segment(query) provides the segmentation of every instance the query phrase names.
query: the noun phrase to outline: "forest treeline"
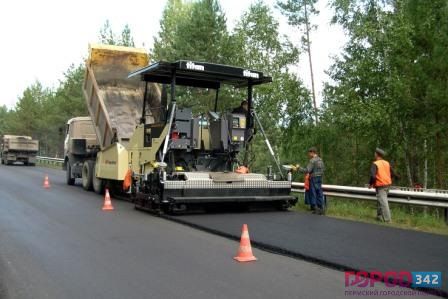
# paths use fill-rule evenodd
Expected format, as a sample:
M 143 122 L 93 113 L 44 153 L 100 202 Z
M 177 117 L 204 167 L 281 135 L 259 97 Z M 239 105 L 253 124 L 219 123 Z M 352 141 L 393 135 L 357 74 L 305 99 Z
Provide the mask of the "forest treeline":
M 319 60 L 312 51 L 313 16 L 317 15 L 316 0 L 279 0 L 273 9 L 262 1 L 255 1 L 243 14 L 231 30 L 218 0 L 198 0 L 194 1 L 168 0 L 150 53 L 151 61 L 186 59 L 228 64 L 260 70 L 272 76 L 274 82 L 255 88 L 255 108 L 282 162 L 306 163 L 306 150 L 311 146 L 318 146 L 326 163 L 326 182 L 336 184 L 363 185 L 367 182 L 374 149 L 379 146 L 387 151 L 387 157 L 401 176 L 396 185 L 411 186 L 419 184 L 432 188 L 448 188 L 448 0 L 425 1 L 413 0 L 328 0 L 333 12 L 332 22 L 341 26 L 348 38 L 342 52 L 327 71 L 330 79 L 325 83 L 322 104 L 314 106 L 314 87 L 309 89 L 300 78 L 301 72 L 312 72 L 312 67 L 297 71 L 299 59 Z M 6 133 L 31 135 L 41 141 L 41 155 L 62 156 L 65 122 L 73 116 L 88 115 L 81 89 L 84 73 L 84 65 L 73 65 L 67 71 L 57 87 L 53 89 L 45 88 L 38 81 L 26 88 L 13 109 L 0 106 L 0 134 Z M 100 31 L 98 42 L 134 46 L 130 27 L 125 26 L 119 34 L 114 33 L 107 21 Z M 251 155 L 251 169 L 264 172 L 266 167 L 273 164 L 262 138 L 257 136 Z M 196 108 L 211 107 L 213 95 L 207 90 L 193 95 L 189 90 L 180 93 L 180 105 Z M 294 44 L 279 32 L 279 22 L 274 15 L 274 10 L 279 10 L 287 19 L 292 32 L 300 33 L 300 44 Z M 223 110 L 237 105 L 245 97 L 242 92 L 224 89 L 219 109 Z

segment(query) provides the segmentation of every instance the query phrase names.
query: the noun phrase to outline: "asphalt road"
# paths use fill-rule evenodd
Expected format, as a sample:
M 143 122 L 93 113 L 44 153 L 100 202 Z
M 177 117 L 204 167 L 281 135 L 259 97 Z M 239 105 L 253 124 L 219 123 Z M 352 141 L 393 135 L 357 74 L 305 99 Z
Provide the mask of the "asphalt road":
M 79 186 L 72 187 L 64 184 L 64 172 L 49 169 L 14 166 L 0 166 L 0 298 L 205 298 L 345 298 L 344 273 L 307 262 L 254 249 L 259 261 L 247 264 L 239 264 L 232 259 L 238 247 L 237 242 L 194 229 L 174 222 L 134 210 L 131 203 L 113 200 L 115 210 L 111 212 L 101 212 L 102 198 L 91 192 L 86 192 Z M 49 174 L 51 188 L 47 190 L 41 188 L 45 172 Z M 376 290 L 387 290 L 380 283 Z
M 308 213 L 284 212 L 269 212 L 263 213 L 208 214 L 176 216 L 171 218 L 203 229 L 227 236 L 236 238 L 240 235 L 239 227 L 241 222 L 248 223 L 252 237 L 252 242 L 257 246 L 310 260 L 339 269 L 349 269 L 386 272 L 391 271 L 433 271 L 442 272 L 442 289 L 448 295 L 448 237 L 439 235 L 351 221 L 315 215 Z

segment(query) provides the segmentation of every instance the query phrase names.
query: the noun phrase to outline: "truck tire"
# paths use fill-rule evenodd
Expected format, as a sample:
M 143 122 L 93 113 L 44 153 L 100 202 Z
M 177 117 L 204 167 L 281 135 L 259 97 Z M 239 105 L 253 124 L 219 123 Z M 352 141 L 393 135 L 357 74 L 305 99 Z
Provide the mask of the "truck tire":
M 97 178 L 94 173 L 92 183 L 94 192 L 101 195 L 104 193 L 104 180 L 100 178 Z
M 82 185 L 85 190 L 88 191 L 92 190 L 93 185 L 94 167 L 94 162 L 89 160 L 84 162 L 82 170 Z
M 66 181 L 68 185 L 74 185 L 75 181 L 75 178 L 72 178 L 71 171 L 71 166 L 69 162 L 67 162 L 66 165 L 67 165 L 66 168 Z

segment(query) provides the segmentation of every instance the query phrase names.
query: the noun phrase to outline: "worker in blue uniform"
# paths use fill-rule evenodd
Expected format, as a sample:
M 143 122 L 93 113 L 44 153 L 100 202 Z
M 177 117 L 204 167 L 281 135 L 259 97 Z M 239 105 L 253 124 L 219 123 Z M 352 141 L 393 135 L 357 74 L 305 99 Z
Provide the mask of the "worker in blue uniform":
M 310 205 L 312 210 L 314 214 L 323 215 L 325 214 L 324 197 L 322 187 L 322 179 L 324 172 L 324 163 L 322 159 L 318 155 L 317 148 L 311 147 L 308 151 L 309 162 L 306 168 L 302 168 L 298 164 L 297 171 L 309 174 L 310 182 L 309 181 L 310 187 Z

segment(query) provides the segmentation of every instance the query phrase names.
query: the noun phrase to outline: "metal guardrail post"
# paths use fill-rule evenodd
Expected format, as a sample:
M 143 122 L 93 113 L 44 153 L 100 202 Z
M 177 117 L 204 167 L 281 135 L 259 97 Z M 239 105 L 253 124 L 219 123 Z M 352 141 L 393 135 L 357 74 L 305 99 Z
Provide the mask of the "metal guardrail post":
M 60 165 L 62 166 L 64 162 L 64 159 L 60 158 L 56 158 L 40 156 L 36 156 L 37 161 L 41 164 L 56 165 Z

